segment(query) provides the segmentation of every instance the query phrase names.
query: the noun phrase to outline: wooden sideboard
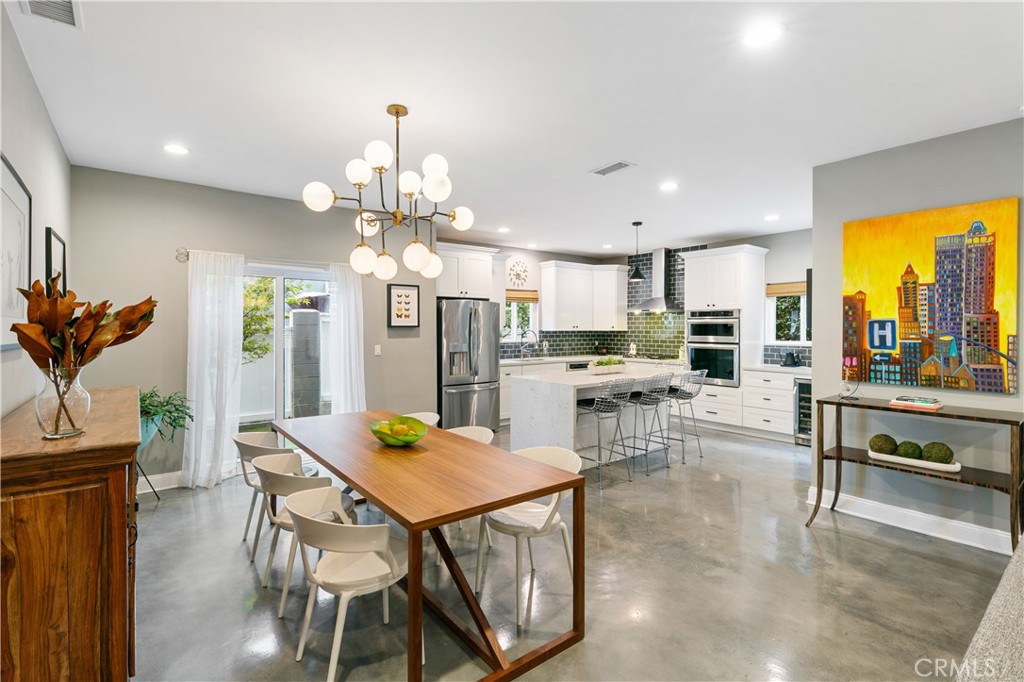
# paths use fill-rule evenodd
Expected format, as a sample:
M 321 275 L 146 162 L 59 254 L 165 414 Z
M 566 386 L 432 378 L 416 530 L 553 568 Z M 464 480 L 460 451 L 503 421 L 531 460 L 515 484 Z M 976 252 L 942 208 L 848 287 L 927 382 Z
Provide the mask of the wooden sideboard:
M 2 631 L 0 635 L 0 675 L 5 680 L 125 680 L 134 673 L 134 549 L 135 527 L 135 455 L 140 439 L 137 387 L 117 387 L 91 390 L 92 406 L 84 434 L 64 440 L 44 441 L 30 400 L 2 420 L 0 443 L 2 534 L 0 565 L 2 572 Z

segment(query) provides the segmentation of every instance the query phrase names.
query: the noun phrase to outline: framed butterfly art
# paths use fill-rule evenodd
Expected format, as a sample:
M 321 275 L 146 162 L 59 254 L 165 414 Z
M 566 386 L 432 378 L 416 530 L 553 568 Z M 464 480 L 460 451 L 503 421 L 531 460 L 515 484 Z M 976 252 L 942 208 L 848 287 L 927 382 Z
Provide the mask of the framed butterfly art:
M 388 284 L 387 288 L 388 308 L 388 327 L 419 327 L 419 285 Z

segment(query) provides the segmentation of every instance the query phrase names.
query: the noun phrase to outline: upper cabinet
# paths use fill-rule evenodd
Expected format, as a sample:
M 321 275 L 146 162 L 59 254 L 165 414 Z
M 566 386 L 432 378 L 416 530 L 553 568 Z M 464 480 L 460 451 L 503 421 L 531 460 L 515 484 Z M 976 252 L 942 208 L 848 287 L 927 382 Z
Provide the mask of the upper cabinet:
M 732 309 L 750 310 L 763 307 L 764 289 L 764 260 L 767 250 L 756 246 L 742 245 L 683 253 L 685 263 L 685 310 Z
M 541 262 L 540 317 L 540 329 L 547 331 L 603 330 L 626 330 L 626 266 L 598 266 L 558 261 Z
M 440 297 L 452 297 L 490 299 L 493 290 L 492 263 L 492 254 L 498 250 L 489 248 L 464 246 L 438 243 L 436 250 L 443 263 L 443 269 L 436 281 L 436 295 Z

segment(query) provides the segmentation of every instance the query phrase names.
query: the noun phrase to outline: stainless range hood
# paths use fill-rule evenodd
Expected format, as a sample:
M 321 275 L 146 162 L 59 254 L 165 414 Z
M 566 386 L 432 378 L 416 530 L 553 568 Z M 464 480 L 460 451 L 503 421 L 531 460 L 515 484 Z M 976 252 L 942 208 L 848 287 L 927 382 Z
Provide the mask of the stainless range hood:
M 652 289 L 651 297 L 629 308 L 629 312 L 683 312 L 682 306 L 676 302 L 667 298 L 666 277 L 667 258 L 666 249 L 660 248 L 652 251 L 652 275 L 651 279 Z

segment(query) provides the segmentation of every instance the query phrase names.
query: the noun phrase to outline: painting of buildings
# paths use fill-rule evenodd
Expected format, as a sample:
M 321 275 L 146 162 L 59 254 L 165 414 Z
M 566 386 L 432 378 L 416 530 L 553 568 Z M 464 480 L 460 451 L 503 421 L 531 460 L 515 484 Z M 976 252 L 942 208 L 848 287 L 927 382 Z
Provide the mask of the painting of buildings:
M 1019 387 L 1017 297 L 1019 205 L 1016 197 L 984 202 L 846 222 L 843 237 L 843 292 L 842 375 L 844 380 L 903 386 L 917 386 L 992 393 L 1016 393 Z

